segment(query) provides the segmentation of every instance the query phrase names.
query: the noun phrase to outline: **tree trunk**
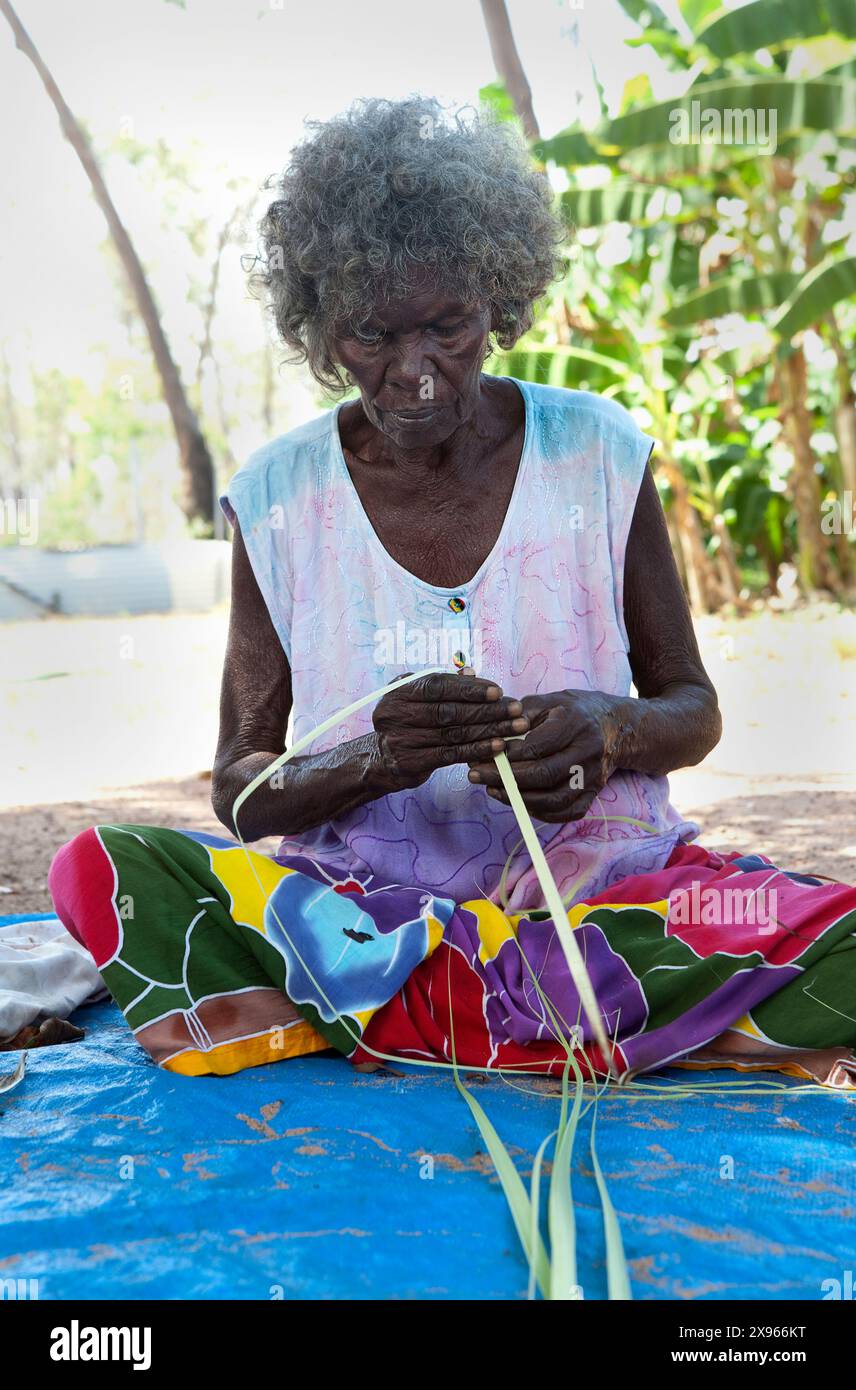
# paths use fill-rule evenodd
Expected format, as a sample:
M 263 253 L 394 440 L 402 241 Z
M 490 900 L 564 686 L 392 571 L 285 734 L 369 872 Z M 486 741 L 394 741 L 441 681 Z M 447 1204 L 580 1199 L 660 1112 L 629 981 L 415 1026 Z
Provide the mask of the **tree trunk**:
M 851 385 L 851 376 L 845 360 L 844 365 L 839 362 L 839 397 L 835 414 L 835 425 L 843 487 L 842 507 L 851 515 L 850 509 L 856 504 L 856 401 Z M 852 584 L 854 573 L 854 558 L 848 532 L 843 530 L 834 532 L 835 546 L 844 586 Z
M 678 572 L 684 587 L 688 591 L 688 583 L 682 545 L 675 520 L 673 508 L 669 508 L 666 514 L 667 527 Z
M 849 490 L 852 497 L 856 498 L 856 400 L 851 383 L 852 373 L 847 353 L 840 335 L 834 311 L 830 311 L 828 317 L 831 339 L 837 362 L 838 399 L 836 409 L 836 433 L 838 442 L 843 486 L 843 490 Z
M 846 395 L 842 395 L 836 409 L 836 429 L 844 490 L 848 490 L 856 498 L 856 400 L 851 389 Z
M 658 451 L 658 459 L 664 471 L 671 492 L 674 529 L 680 543 L 687 593 L 693 614 L 701 614 L 715 611 L 723 601 L 723 594 L 710 557 L 707 552 L 698 514 L 691 501 L 686 481 L 678 464 L 664 453 L 661 447 Z
M 712 529 L 718 540 L 717 563 L 722 591 L 727 601 L 739 607 L 743 604 L 740 595 L 742 580 L 730 531 L 723 515 L 717 512 L 712 518 Z
M 821 531 L 820 489 L 811 442 L 812 422 L 806 403 L 807 387 L 806 364 L 802 347 L 791 351 L 784 364 L 783 380 L 786 397 L 786 427 L 794 460 L 789 481 L 789 490 L 796 514 L 798 546 L 797 564 L 803 591 L 808 593 L 817 588 L 824 588 L 836 593 L 840 586 L 832 565 L 825 537 Z
M 13 30 L 16 46 L 33 64 L 58 115 L 62 131 L 77 155 L 90 182 L 95 199 L 104 214 L 116 250 L 129 282 L 137 306 L 147 331 L 167 407 L 170 413 L 178 444 L 182 483 L 181 506 L 189 520 L 200 520 L 210 525 L 213 519 L 213 498 L 214 488 L 212 460 L 196 416 L 189 402 L 177 367 L 172 356 L 144 270 L 126 230 L 111 199 L 89 140 L 66 103 L 56 83 L 8 0 L 0 0 L 0 9 Z
M 533 109 L 531 89 L 520 59 L 512 31 L 505 0 L 480 0 L 496 71 L 506 88 L 522 123 L 524 133 L 530 142 L 540 139 L 540 131 Z

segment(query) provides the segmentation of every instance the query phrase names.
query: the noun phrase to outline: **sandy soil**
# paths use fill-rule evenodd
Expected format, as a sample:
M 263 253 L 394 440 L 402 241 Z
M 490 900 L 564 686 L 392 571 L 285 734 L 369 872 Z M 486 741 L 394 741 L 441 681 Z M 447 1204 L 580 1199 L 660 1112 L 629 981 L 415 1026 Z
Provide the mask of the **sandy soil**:
M 45 876 L 55 848 L 82 828 L 97 822 L 134 822 L 221 830 L 211 811 L 209 769 L 216 739 L 218 687 L 226 633 L 225 613 L 101 619 L 60 619 L 0 625 L 0 797 L 0 912 L 51 911 Z M 724 740 L 699 768 L 682 770 L 672 776 L 673 802 L 702 826 L 701 842 L 716 848 L 762 850 L 784 866 L 854 882 L 856 871 L 856 615 L 829 606 L 782 614 L 762 612 L 743 619 L 704 618 L 697 627 L 706 666 L 719 692 L 725 723 Z

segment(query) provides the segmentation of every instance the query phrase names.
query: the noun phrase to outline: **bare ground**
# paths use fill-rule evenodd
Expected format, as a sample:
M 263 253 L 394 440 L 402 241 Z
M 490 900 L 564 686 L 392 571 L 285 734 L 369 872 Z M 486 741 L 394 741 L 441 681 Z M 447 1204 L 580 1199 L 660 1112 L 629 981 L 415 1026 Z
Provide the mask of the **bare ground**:
M 3 675 L 0 684 L 0 786 L 0 912 L 52 911 L 45 877 L 55 849 L 80 830 L 98 822 L 146 823 L 223 832 L 210 807 L 210 780 L 205 774 L 216 739 L 218 683 L 225 638 L 225 613 L 115 619 L 63 619 L 0 626 Z M 789 614 L 762 613 L 743 619 L 704 619 L 698 628 L 706 666 L 719 691 L 726 731 L 722 743 L 699 768 L 682 770 L 672 776 L 672 799 L 682 812 L 701 824 L 701 843 L 718 848 L 762 851 L 784 866 L 852 883 L 856 867 L 856 614 L 814 607 Z M 256 847 L 273 848 L 273 839 Z

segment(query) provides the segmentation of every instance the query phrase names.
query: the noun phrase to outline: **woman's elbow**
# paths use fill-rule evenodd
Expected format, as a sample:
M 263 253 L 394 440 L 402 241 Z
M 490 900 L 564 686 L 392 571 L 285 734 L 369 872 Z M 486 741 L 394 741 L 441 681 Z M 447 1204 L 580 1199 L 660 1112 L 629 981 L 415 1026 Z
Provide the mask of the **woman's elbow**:
M 697 753 L 692 765 L 700 763 L 720 742 L 723 730 L 723 723 L 716 690 L 709 681 L 698 687 L 698 712 L 696 722 L 696 737 L 695 741 Z
M 235 831 L 232 810 L 234 800 L 226 785 L 225 779 L 215 768 L 212 772 L 211 791 L 211 805 L 217 820 L 234 835 Z

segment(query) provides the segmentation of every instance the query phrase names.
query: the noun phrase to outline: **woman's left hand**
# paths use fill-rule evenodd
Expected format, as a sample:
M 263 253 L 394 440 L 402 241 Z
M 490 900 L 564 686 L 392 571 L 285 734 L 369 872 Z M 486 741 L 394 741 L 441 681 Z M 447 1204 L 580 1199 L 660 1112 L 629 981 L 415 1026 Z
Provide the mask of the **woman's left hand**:
M 621 737 L 627 730 L 627 700 L 595 691 L 565 691 L 542 695 L 533 695 L 522 698 L 523 712 L 530 720 L 530 731 L 524 738 L 508 742 L 506 752 L 529 814 L 545 822 L 564 822 L 580 819 L 616 769 Z M 509 805 L 495 764 L 471 764 L 470 781 L 485 785 L 489 796 Z

